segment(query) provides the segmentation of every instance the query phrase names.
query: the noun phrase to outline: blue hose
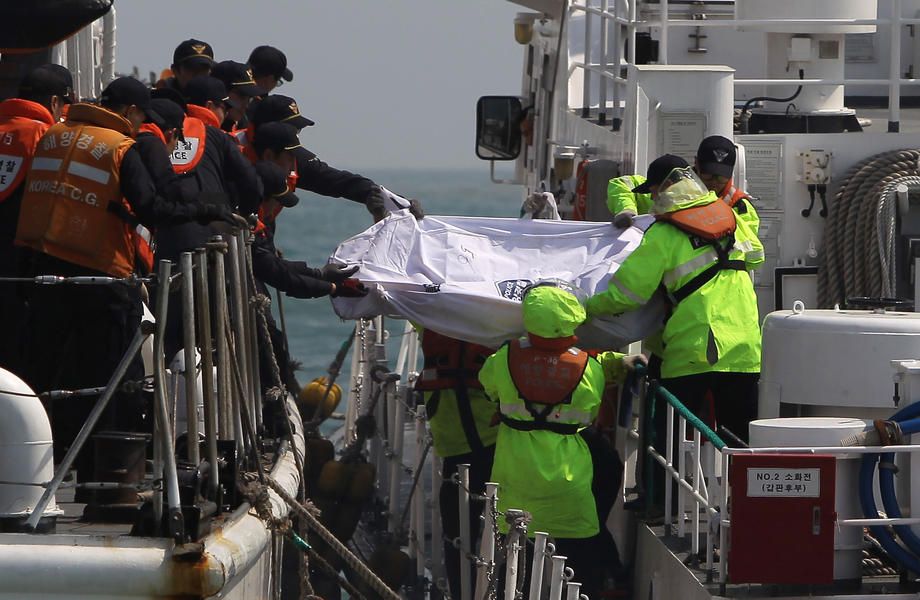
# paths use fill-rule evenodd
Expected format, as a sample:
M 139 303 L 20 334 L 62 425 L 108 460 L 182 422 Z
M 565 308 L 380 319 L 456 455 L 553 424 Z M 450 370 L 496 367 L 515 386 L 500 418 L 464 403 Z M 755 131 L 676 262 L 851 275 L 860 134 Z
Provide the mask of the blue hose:
M 880 517 L 875 502 L 873 490 L 873 484 L 876 466 L 879 459 L 879 454 L 867 454 L 863 457 L 860 470 L 859 487 L 859 495 L 861 507 L 866 518 L 876 519 Z M 870 526 L 870 530 L 888 554 L 905 568 L 914 573 L 920 574 L 920 560 L 897 543 L 884 526 Z M 897 505 L 896 499 L 893 504 Z

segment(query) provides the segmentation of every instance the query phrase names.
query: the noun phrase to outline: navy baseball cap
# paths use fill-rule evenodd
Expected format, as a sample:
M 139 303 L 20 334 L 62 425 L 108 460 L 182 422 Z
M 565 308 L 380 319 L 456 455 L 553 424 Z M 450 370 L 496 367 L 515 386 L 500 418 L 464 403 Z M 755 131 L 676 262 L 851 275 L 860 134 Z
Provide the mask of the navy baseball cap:
M 674 169 L 690 167 L 687 161 L 677 155 L 666 154 L 654 160 L 649 166 L 647 172 L 647 181 L 631 190 L 634 193 L 651 193 L 651 186 L 660 185 Z
M 46 64 L 30 70 L 22 80 L 19 87 L 19 95 L 34 97 L 46 94 L 59 96 L 65 103 L 73 103 L 74 99 L 73 79 L 70 71 L 65 67 L 55 64 Z
M 291 151 L 302 147 L 298 135 L 298 130 L 294 127 L 285 123 L 275 122 L 262 124 L 258 126 L 255 132 L 254 146 L 257 154 L 261 155 L 266 149 L 270 149 L 277 153 L 284 151 Z
M 190 80 L 186 86 L 185 92 L 188 103 L 201 106 L 206 106 L 208 101 L 216 103 L 223 103 L 230 106 L 234 105 L 230 99 L 225 85 L 221 80 L 211 76 L 200 76 Z
M 173 129 L 177 130 L 177 137 L 184 141 L 183 131 L 183 127 L 185 116 L 185 112 L 180 105 L 171 100 L 163 98 L 155 98 L 151 100 L 151 106 L 156 113 L 160 116 L 162 123 L 156 123 L 164 132 L 169 129 Z
M 229 91 L 234 91 L 245 97 L 264 96 L 267 92 L 256 84 L 254 80 L 253 70 L 246 64 L 228 60 L 219 62 L 212 68 L 211 76 L 221 80 Z
M 283 79 L 288 82 L 293 80 L 293 73 L 287 66 L 287 62 L 286 55 L 280 50 L 271 46 L 264 45 L 256 48 L 252 51 L 247 62 L 254 72 L 255 76 L 260 77 L 264 75 L 271 75 L 278 79 Z
M 164 123 L 162 118 L 151 105 L 151 90 L 142 82 L 132 77 L 119 77 L 111 82 L 102 92 L 99 99 L 102 106 L 127 106 L 134 105 L 144 111 L 148 122 L 152 122 L 162 128 Z
M 276 200 L 284 207 L 289 208 L 294 206 L 300 201 L 295 193 L 290 191 L 288 185 L 288 176 L 280 166 L 271 161 L 260 161 L 255 164 L 256 171 L 262 182 L 266 198 L 272 197 Z
M 733 174 L 737 156 L 736 146 L 730 139 L 716 135 L 705 138 L 701 143 L 697 152 L 697 161 L 700 172 L 731 178 Z
M 271 122 L 282 122 L 293 126 L 299 130 L 314 125 L 313 121 L 302 115 L 296 102 L 293 98 L 278 94 L 271 94 L 258 102 L 253 111 L 251 120 L 255 126 Z
M 182 66 L 211 66 L 215 63 L 213 49 L 210 44 L 196 39 L 190 39 L 182 42 L 176 47 L 173 57 L 173 65 Z

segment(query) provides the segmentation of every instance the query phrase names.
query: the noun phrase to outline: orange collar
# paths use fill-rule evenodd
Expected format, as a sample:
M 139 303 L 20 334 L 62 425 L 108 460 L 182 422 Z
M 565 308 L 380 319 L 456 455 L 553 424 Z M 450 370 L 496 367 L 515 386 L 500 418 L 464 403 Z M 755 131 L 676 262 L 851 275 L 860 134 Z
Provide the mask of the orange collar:
M 574 346 L 577 341 L 577 337 L 575 335 L 562 338 L 545 338 L 528 332 L 528 338 L 533 346 L 539 350 L 556 351 L 564 351 Z
M 218 120 L 216 115 L 210 110 L 203 106 L 188 104 L 187 107 L 187 113 L 189 116 L 197 118 L 208 125 L 219 128 L 221 124 Z
M 0 118 L 9 118 L 18 117 L 32 119 L 46 124 L 50 126 L 54 124 L 54 120 L 52 115 L 46 107 L 33 101 L 16 98 L 13 98 L 0 102 Z
M 162 141 L 165 146 L 166 140 L 164 135 L 158 126 L 152 123 L 143 123 L 139 129 L 139 133 L 147 133 L 151 134 L 155 136 Z

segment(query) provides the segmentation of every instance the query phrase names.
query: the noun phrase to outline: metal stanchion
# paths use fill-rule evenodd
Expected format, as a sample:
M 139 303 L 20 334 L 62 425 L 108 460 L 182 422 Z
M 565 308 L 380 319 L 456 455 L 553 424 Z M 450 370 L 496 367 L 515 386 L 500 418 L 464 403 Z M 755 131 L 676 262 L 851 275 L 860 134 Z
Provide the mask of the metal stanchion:
M 472 578 L 471 563 L 470 559 L 472 546 L 470 536 L 470 514 L 469 473 L 470 465 L 461 463 L 458 467 L 459 524 L 460 540 L 460 568 L 461 590 L 461 600 L 471 600 L 472 596 L 471 584 Z
M 552 567 L 550 581 L 550 587 L 548 600 L 562 600 L 562 594 L 564 583 L 564 577 L 565 563 L 568 557 L 555 555 L 551 557 L 552 563 Z
M 442 480 L 442 460 L 433 452 L 431 463 L 432 496 L 430 517 L 431 521 L 431 537 L 432 543 L 431 556 L 432 562 L 431 567 L 432 579 L 437 583 L 446 576 L 443 566 L 443 531 L 441 523 L 440 506 L 440 499 Z
M 225 331 L 226 327 L 224 317 L 228 310 L 224 257 L 220 251 L 215 251 L 213 255 L 214 261 L 214 268 L 215 317 L 214 321 L 215 329 L 214 333 L 217 352 L 217 380 L 219 412 L 219 437 L 223 440 L 235 440 L 239 457 L 244 456 L 245 449 L 243 445 L 242 426 L 240 415 L 234 406 L 234 398 L 236 394 L 230 384 L 229 351 Z M 210 241 L 215 242 L 223 241 L 221 236 L 213 236 Z
M 495 521 L 497 512 L 498 484 L 493 482 L 486 482 L 485 487 L 485 503 L 483 511 L 483 532 L 481 538 L 476 587 L 476 598 L 484 598 L 490 584 L 489 578 L 494 575 L 495 553 L 495 532 L 497 528 Z
M 548 533 L 542 532 L 536 532 L 534 542 L 534 550 L 531 568 L 531 576 L 528 596 L 528 600 L 540 600 L 542 591 L 544 571 L 544 563 L 547 547 Z
M 210 468 L 208 480 L 209 498 L 216 501 L 219 491 L 217 437 L 218 437 L 218 425 L 217 402 L 214 396 L 214 380 L 210 312 L 210 302 L 208 284 L 207 252 L 203 249 L 197 249 L 195 256 L 197 270 L 195 274 L 196 296 L 198 300 L 198 320 L 200 331 L 202 386 L 207 458 Z
M 246 396 L 250 389 L 249 372 L 247 367 L 249 363 L 246 340 L 244 310 L 245 302 L 241 274 L 240 244 L 238 236 L 234 235 L 229 238 L 229 281 L 231 293 L 230 319 L 232 331 L 232 349 L 240 366 L 243 389 L 234 395 L 237 400 L 237 409 L 246 411 L 252 423 L 255 423 L 255 416 L 252 410 L 251 403 Z M 242 429 L 238 433 L 242 433 Z M 247 439 L 244 435 L 243 439 Z
M 189 462 L 196 465 L 200 462 L 198 420 L 198 404 L 199 396 L 195 344 L 194 285 L 194 276 L 192 262 L 192 252 L 183 252 L 180 256 L 180 267 L 182 274 L 182 291 L 183 339 L 185 366 L 185 390 L 187 427 L 186 431 L 187 445 L 186 457 Z

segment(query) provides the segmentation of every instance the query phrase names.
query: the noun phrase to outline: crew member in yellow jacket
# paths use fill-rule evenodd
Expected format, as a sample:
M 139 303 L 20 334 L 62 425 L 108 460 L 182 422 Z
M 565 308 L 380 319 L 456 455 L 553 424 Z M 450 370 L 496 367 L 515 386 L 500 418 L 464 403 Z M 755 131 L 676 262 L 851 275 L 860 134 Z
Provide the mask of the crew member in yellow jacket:
M 575 329 L 586 319 L 585 311 L 572 289 L 564 289 L 556 284 L 538 284 L 526 291 L 523 300 L 523 316 L 527 337 L 509 342 L 488 358 L 478 375 L 489 398 L 498 403 L 500 422 L 491 479 L 499 484 L 499 511 L 515 508 L 527 511 L 533 517 L 527 529 L 530 536 L 541 530 L 555 537 L 557 553 L 566 556 L 589 597 L 597 597 L 602 580 L 606 557 L 597 551 L 600 524 L 592 491 L 593 466 L 590 449 L 579 432 L 592 423 L 597 415 L 607 378 L 619 378 L 637 358 L 611 352 L 601 354 L 596 359 L 576 347 Z M 506 533 L 509 525 L 500 520 L 499 528 Z

